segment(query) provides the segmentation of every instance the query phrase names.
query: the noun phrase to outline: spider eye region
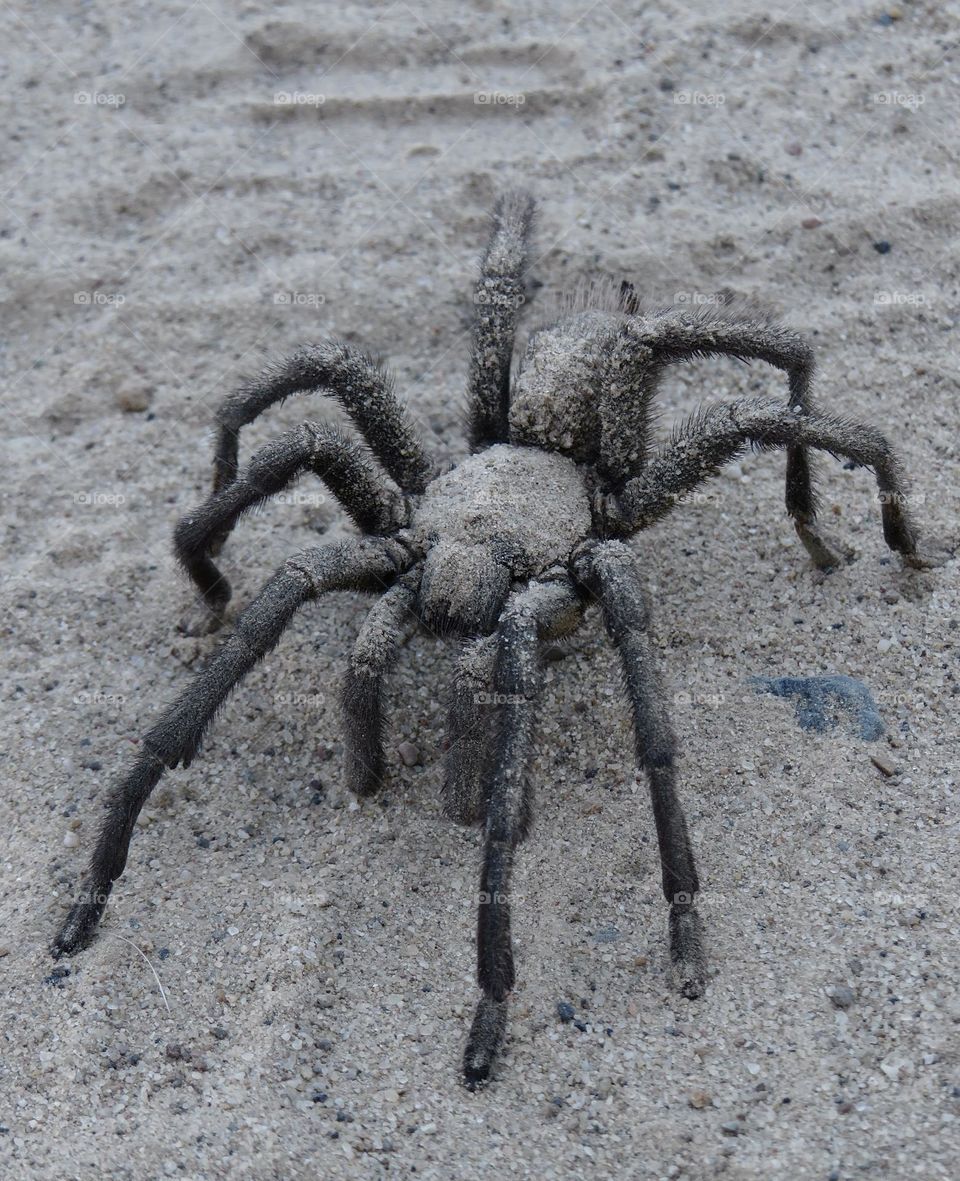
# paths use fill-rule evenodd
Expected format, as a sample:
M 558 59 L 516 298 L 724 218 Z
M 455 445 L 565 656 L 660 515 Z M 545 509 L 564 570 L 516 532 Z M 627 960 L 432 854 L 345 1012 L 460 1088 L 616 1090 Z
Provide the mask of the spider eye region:
M 478 452 L 431 483 L 418 503 L 410 526 L 417 544 L 426 553 L 421 589 L 421 607 L 425 624 L 439 631 L 468 635 L 485 634 L 493 629 L 514 581 L 535 577 L 551 567 L 567 563 L 573 550 L 591 531 L 590 499 L 577 465 L 568 457 L 531 448 L 500 444 Z

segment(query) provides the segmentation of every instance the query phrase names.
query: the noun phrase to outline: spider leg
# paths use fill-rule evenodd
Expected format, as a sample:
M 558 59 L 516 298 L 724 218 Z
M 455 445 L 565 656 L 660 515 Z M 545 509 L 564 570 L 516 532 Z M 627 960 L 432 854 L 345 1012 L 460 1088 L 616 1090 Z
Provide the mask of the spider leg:
M 447 725 L 448 747 L 445 758 L 444 780 L 442 789 L 444 810 L 447 816 L 458 824 L 471 825 L 479 821 L 484 815 L 483 777 L 489 754 L 489 724 L 494 706 L 493 682 L 498 643 L 494 636 L 484 636 L 467 643 L 458 659 L 450 701 Z
M 239 431 L 275 403 L 281 402 L 296 394 L 323 390 L 337 399 L 393 480 L 406 492 L 422 492 L 434 470 L 411 423 L 409 415 L 395 393 L 392 379 L 368 356 L 343 343 L 331 341 L 305 347 L 224 399 L 216 414 L 217 434 L 214 461 L 214 491 L 222 488 L 236 477 Z
M 682 422 L 672 440 L 649 460 L 642 475 L 628 482 L 616 500 L 617 508 L 629 532 L 644 528 L 665 516 L 684 496 L 750 445 L 762 449 L 783 447 L 816 448 L 873 470 L 877 481 L 885 543 L 900 554 L 907 566 L 925 566 L 929 562 L 917 552 L 917 533 L 906 507 L 908 495 L 899 460 L 886 438 L 875 428 L 849 420 L 814 413 L 800 414 L 769 398 L 713 405 Z
M 114 881 L 123 873 L 137 816 L 167 767 L 188 766 L 199 749 L 204 731 L 233 688 L 277 643 L 299 607 L 327 591 L 346 589 L 381 591 L 409 564 L 409 557 L 401 545 L 386 540 L 358 539 L 305 551 L 285 562 L 239 618 L 234 632 L 208 660 L 144 738 L 134 764 L 110 792 L 107 799 L 107 814 L 99 832 L 86 879 L 51 948 L 55 958 L 78 950 L 89 942 L 104 910 Z
M 606 628 L 619 653 L 634 719 L 637 760 L 648 780 L 658 837 L 664 894 L 669 906 L 670 953 L 677 987 L 688 999 L 702 996 L 706 981 L 706 960 L 702 945 L 701 921 L 695 907 L 699 883 L 685 819 L 677 794 L 675 764 L 676 742 L 649 632 L 650 614 L 648 601 L 629 548 L 621 542 L 612 541 L 599 543 L 582 554 L 577 563 L 577 575 L 600 601 Z
M 708 308 L 695 313 L 672 310 L 650 317 L 639 317 L 627 324 L 628 337 L 652 351 L 650 382 L 655 384 L 666 365 L 702 356 L 726 355 L 745 360 L 761 360 L 784 371 L 788 376 L 790 406 L 805 415 L 813 410 L 811 389 L 815 364 L 813 350 L 805 338 L 757 309 L 745 309 L 742 315 L 724 309 Z M 816 525 L 817 503 L 809 454 L 803 445 L 788 445 L 785 502 L 799 536 L 817 567 L 828 568 L 842 564 L 842 555 L 836 552 Z M 621 416 L 619 432 L 611 431 L 611 449 L 622 451 L 629 445 Z M 613 464 L 623 479 L 641 474 L 638 470 L 627 471 L 621 455 Z
M 483 819 L 486 807 L 484 776 L 488 769 L 490 756 L 490 719 L 495 716 L 497 696 L 494 690 L 494 671 L 497 653 L 497 640 L 494 634 L 469 641 L 463 648 L 457 663 L 449 705 L 447 724 L 448 747 L 445 758 L 445 772 L 442 792 L 445 815 L 458 824 L 471 825 Z M 557 631 L 554 639 L 564 633 Z
M 510 386 L 510 371 L 515 332 L 524 295 L 524 275 L 534 209 L 533 197 L 524 191 L 511 191 L 500 197 L 494 209 L 492 231 L 483 257 L 475 292 L 476 315 L 468 387 L 470 402 L 469 436 L 472 451 L 507 440 Z
M 383 679 L 395 663 L 401 648 L 416 631 L 419 624 L 416 608 L 422 566 L 417 566 L 395 583 L 373 607 L 365 619 L 351 654 L 342 688 L 342 701 L 345 726 L 345 757 L 347 786 L 355 794 L 365 796 L 373 794 L 381 784 L 385 763 L 383 738 L 384 734 Z
M 175 531 L 174 543 L 177 556 L 202 596 L 204 606 L 203 619 L 181 625 L 193 633 L 215 630 L 222 622 L 222 614 L 231 593 L 229 583 L 212 559 L 242 515 L 289 485 L 305 471 L 312 471 L 325 483 L 361 529 L 369 534 L 387 533 L 405 522 L 406 509 L 403 497 L 370 460 L 361 447 L 334 427 L 305 423 L 267 445 L 254 456 L 243 474 L 210 495 L 206 502 L 182 518 Z
M 487 1079 L 505 1031 L 507 998 L 515 979 L 512 945 L 509 891 L 514 852 L 529 828 L 531 807 L 527 768 L 535 727 L 535 701 L 540 685 L 539 640 L 571 630 L 581 618 L 582 604 L 573 583 L 567 581 L 535 582 L 511 596 L 503 612 L 496 634 L 497 651 L 492 682 L 498 703 L 497 730 L 488 783 L 477 939 L 478 979 L 482 992 L 467 1042 L 463 1064 L 465 1082 L 472 1090 Z

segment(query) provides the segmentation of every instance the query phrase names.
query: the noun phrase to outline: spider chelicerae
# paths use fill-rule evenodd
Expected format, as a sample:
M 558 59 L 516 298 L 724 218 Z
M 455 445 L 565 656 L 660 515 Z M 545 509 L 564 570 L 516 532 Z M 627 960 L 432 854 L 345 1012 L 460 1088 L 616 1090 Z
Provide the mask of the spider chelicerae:
M 829 568 L 845 559 L 818 526 L 808 449 L 819 449 L 876 473 L 885 542 L 910 565 L 923 565 L 898 463 L 886 439 L 874 428 L 818 412 L 811 399 L 812 351 L 803 338 L 747 304 L 691 310 L 643 305 L 630 284 L 581 296 L 565 315 L 533 332 L 513 379 L 511 369 L 533 214 L 533 198 L 518 190 L 498 199 L 475 291 L 476 315 L 469 378 L 469 457 L 442 474 L 430 460 L 384 370 L 365 354 L 337 341 L 306 347 L 224 401 L 218 413 L 213 493 L 175 529 L 176 553 L 201 594 L 202 615 L 187 627 L 210 632 L 221 623 L 231 588 L 213 560 L 240 517 L 308 472 L 320 477 L 361 531 L 355 538 L 306 550 L 286 560 L 238 619 L 231 634 L 147 733 L 127 774 L 113 787 L 85 881 L 52 947 L 56 957 L 76 952 L 90 941 L 126 860 L 136 818 L 166 768 L 190 765 L 210 721 L 236 684 L 274 647 L 300 606 L 336 589 L 379 595 L 361 628 L 349 660 L 342 694 L 347 784 L 359 796 L 375 793 L 384 778 L 384 682 L 404 643 L 420 625 L 462 641 L 451 694 L 443 792 L 445 811 L 455 822 L 484 825 L 477 942 L 479 1000 L 463 1058 L 464 1079 L 472 1089 L 487 1079 L 505 1033 L 508 997 L 515 982 L 509 887 L 514 858 L 531 822 L 530 760 L 543 644 L 576 630 L 589 604 L 597 603 L 621 660 L 634 723 L 637 761 L 649 783 L 669 917 L 669 948 L 676 987 L 689 999 L 703 994 L 707 970 L 696 900 L 700 884 L 676 787 L 676 744 L 651 638 L 649 602 L 629 538 L 663 518 L 694 488 L 747 448 L 786 448 L 786 508 L 816 567 Z M 749 399 L 707 406 L 680 424 L 665 444 L 652 439 L 652 407 L 662 373 L 673 362 L 717 354 L 765 361 L 787 373 L 790 397 Z M 238 432 L 268 408 L 294 394 L 329 393 L 343 406 L 363 443 L 321 423 L 306 422 L 262 448 L 242 473 L 238 467 Z

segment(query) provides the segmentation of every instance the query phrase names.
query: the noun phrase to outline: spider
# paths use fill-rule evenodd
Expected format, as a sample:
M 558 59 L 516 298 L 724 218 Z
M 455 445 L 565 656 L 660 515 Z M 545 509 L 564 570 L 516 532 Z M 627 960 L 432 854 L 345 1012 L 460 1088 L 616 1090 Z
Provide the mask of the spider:
M 463 1057 L 463 1079 L 472 1090 L 487 1081 L 505 1033 L 508 999 L 515 982 L 510 900 L 511 868 L 531 821 L 530 753 L 534 732 L 542 645 L 577 629 L 589 605 L 596 603 L 622 664 L 633 719 L 637 763 L 648 781 L 658 839 L 674 982 L 681 995 L 697 999 L 705 990 L 707 967 L 697 900 L 699 881 L 676 782 L 676 745 L 650 632 L 650 610 L 639 563 L 627 540 L 662 519 L 694 488 L 747 448 L 786 448 L 786 508 L 815 565 L 826 570 L 845 559 L 817 525 L 809 449 L 819 449 L 875 472 L 886 544 L 909 565 L 922 566 L 899 465 L 886 439 L 874 428 L 819 412 L 811 401 L 812 353 L 804 338 L 748 305 L 688 309 L 642 305 L 630 284 L 584 293 L 564 315 L 533 332 L 512 378 L 511 369 L 534 211 L 531 195 L 513 190 L 497 201 L 475 292 L 476 312 L 468 386 L 470 456 L 442 473 L 428 457 L 385 371 L 370 357 L 341 342 L 310 345 L 225 399 L 218 412 L 212 495 L 176 527 L 174 548 L 200 594 L 204 615 L 189 628 L 210 631 L 221 623 L 231 588 L 213 560 L 240 517 L 309 471 L 320 477 L 361 531 L 355 538 L 302 551 L 284 562 L 238 619 L 231 634 L 147 733 L 129 770 L 111 790 L 88 873 L 51 949 L 58 958 L 90 943 L 115 881 L 124 871 L 136 818 L 166 768 L 190 765 L 212 718 L 235 686 L 275 646 L 300 606 L 336 589 L 379 595 L 358 633 L 342 686 L 346 783 L 359 797 L 373 794 L 384 779 L 384 682 L 404 643 L 419 626 L 462 641 L 451 697 L 443 795 L 444 810 L 453 821 L 484 826 L 477 937 L 478 1002 Z M 654 444 L 652 405 L 665 367 L 690 358 L 718 354 L 765 361 L 787 373 L 789 399 L 747 399 L 708 406 L 681 423 L 667 442 Z M 242 473 L 238 467 L 238 433 L 273 404 L 314 390 L 330 394 L 343 406 L 364 444 L 322 423 L 306 422 L 261 449 Z

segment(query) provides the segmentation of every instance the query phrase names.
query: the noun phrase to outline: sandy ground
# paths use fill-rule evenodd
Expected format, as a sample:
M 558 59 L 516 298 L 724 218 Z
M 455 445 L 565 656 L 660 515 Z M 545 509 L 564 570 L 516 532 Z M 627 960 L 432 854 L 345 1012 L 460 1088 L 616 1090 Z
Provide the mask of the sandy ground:
M 230 701 L 199 762 L 165 779 L 148 806 L 99 940 L 55 979 L 47 949 L 89 850 L 101 795 L 159 709 L 217 640 L 180 637 L 175 622 L 191 596 L 170 555 L 171 525 L 206 493 L 210 417 L 219 397 L 268 358 L 329 333 L 385 352 L 435 453 L 463 455 L 462 406 L 475 264 L 495 191 L 526 182 L 542 202 L 529 322 L 555 293 L 597 275 L 691 305 L 722 289 L 762 298 L 817 343 L 821 401 L 881 426 L 901 447 L 926 535 L 957 538 L 957 109 L 954 5 L 718 2 L 708 6 L 589 3 L 376 5 L 167 3 L 115 6 L 67 1 L 56 6 L 3 5 L 4 182 L 0 218 L 3 365 L 3 853 L 0 1168 L 12 1178 L 559 1177 L 952 1178 L 960 1148 L 957 970 L 957 563 L 908 575 L 884 548 L 869 474 L 824 463 L 825 510 L 858 559 L 826 580 L 816 580 L 782 510 L 782 456 L 748 456 L 694 502 L 634 543 L 657 603 L 657 636 L 683 747 L 682 788 L 701 868 L 712 971 L 707 997 L 691 1004 L 670 991 L 656 846 L 645 787 L 637 783 L 618 669 L 595 616 L 549 668 L 534 773 L 538 815 L 515 882 L 519 976 L 508 1043 L 492 1087 L 473 1096 L 458 1084 L 458 1062 L 473 1001 L 473 928 L 479 836 L 446 822 L 439 809 L 444 689 L 454 654 L 427 636 L 414 638 L 392 685 L 391 778 L 383 797 L 359 805 L 342 790 L 336 684 L 366 604 L 349 595 L 301 612 L 283 643 Z M 307 484 L 239 529 L 225 558 L 241 605 L 287 553 L 347 529 L 323 490 Z M 846 723 L 820 734 L 799 729 L 790 702 L 751 693 L 747 676 L 830 672 L 862 678 L 879 702 L 887 736 L 868 744 Z M 716 360 L 673 371 L 665 386 L 665 425 L 701 400 L 783 390 L 776 372 Z M 244 451 L 330 406 L 318 398 L 271 413 L 245 436 Z M 400 743 L 417 746 L 419 765 L 401 765 Z

